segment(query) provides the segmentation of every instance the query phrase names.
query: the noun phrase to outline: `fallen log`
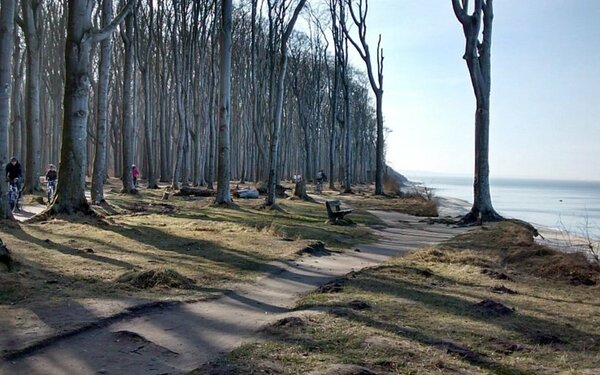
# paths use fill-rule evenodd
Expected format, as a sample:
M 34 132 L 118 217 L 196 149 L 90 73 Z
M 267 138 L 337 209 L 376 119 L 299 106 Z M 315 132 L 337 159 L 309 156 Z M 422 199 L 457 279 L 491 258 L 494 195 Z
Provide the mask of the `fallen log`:
M 212 190 L 204 188 L 193 187 L 183 186 L 179 191 L 173 194 L 173 196 L 185 196 L 206 197 L 210 197 L 215 196 L 215 194 L 214 190 Z

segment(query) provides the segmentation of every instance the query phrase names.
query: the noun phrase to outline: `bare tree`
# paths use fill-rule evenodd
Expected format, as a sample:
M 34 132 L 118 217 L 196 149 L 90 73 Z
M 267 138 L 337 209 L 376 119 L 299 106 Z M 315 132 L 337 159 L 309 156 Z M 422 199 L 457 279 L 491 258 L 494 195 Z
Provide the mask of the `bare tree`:
M 153 105 L 151 96 L 152 90 L 151 71 L 149 67 L 151 53 L 154 46 L 154 34 L 151 30 L 154 22 L 154 7 L 150 1 L 145 7 L 140 7 L 136 14 L 136 53 L 138 65 L 142 78 L 145 107 L 144 118 L 145 147 L 146 151 L 147 168 L 146 172 L 149 190 L 158 188 L 157 180 L 155 170 L 155 151 L 153 147 L 154 134 L 153 129 Z M 143 33 L 146 36 L 144 41 Z
M 41 77 L 40 73 L 41 65 L 41 40 L 42 36 L 41 27 L 41 2 L 38 0 L 21 0 L 23 19 L 18 19 L 19 24 L 23 30 L 25 36 L 27 56 L 26 93 L 26 109 L 25 113 L 27 132 L 27 152 L 25 174 L 25 190 L 30 193 L 40 190 L 39 181 L 39 177 L 41 173 L 41 134 L 40 113 Z
M 219 130 L 217 188 L 216 204 L 229 204 L 231 200 L 229 188 L 231 169 L 230 129 L 231 125 L 231 78 L 232 74 L 231 69 L 232 47 L 232 0 L 222 0 L 221 5 L 221 11 L 222 15 L 220 37 L 220 75 L 219 98 Z
M 125 18 L 121 31 L 121 37 L 123 41 L 124 51 L 123 95 L 122 128 L 122 155 L 123 165 L 121 178 L 123 187 L 121 192 L 130 194 L 137 192 L 133 182 L 132 171 L 132 167 L 134 156 L 134 122 L 135 100 L 134 92 L 135 68 L 134 19 L 133 12 L 130 12 Z
M 0 3 L 0 102 L 0 166 L 4 174 L 4 167 L 8 161 L 8 130 L 10 119 L 10 105 L 11 99 L 12 83 L 13 43 L 15 0 L 2 0 Z M 0 219 L 12 219 L 12 214 L 8 205 L 6 190 L 6 185 L 3 178 L 0 182 Z
M 491 54 L 493 7 L 493 0 L 475 0 L 473 12 L 469 15 L 469 0 L 452 0 L 452 4 L 455 15 L 463 27 L 466 43 L 463 59 L 465 59 L 469 72 L 476 99 L 475 128 L 475 164 L 474 187 L 474 201 L 470 212 L 462 220 L 466 222 L 485 221 L 497 221 L 503 218 L 495 211 L 492 205 L 489 183 L 489 140 L 491 73 Z M 480 42 L 480 32 L 483 38 Z M 483 21 L 483 30 L 480 29 Z
M 89 212 L 89 206 L 85 196 L 86 145 L 88 118 L 90 82 L 89 60 L 92 43 L 101 41 L 110 36 L 117 26 L 131 10 L 134 0 L 130 1 L 119 15 L 107 26 L 97 31 L 93 30 L 91 18 L 94 3 L 87 0 L 73 0 L 68 2 L 67 9 L 67 37 L 65 50 L 66 72 L 64 99 L 63 132 L 63 141 L 61 149 L 61 162 L 59 170 L 60 177 L 57 188 L 56 199 L 46 213 L 62 213 Z
M 92 202 L 101 203 L 104 199 L 104 183 L 107 173 L 107 159 L 108 115 L 108 99 L 111 59 L 112 47 L 112 39 L 109 37 L 102 41 L 100 47 L 100 55 L 98 79 L 98 88 L 96 96 L 97 102 L 96 131 L 96 143 L 91 192 Z M 102 5 L 102 26 L 105 27 L 109 24 L 113 17 L 113 0 L 103 0 Z
M 375 195 L 384 195 L 383 178 L 385 165 L 384 156 L 384 132 L 382 107 L 383 87 L 383 49 L 380 47 L 381 43 L 381 35 L 379 35 L 376 60 L 377 66 L 377 78 L 373 70 L 373 66 L 369 46 L 366 40 L 366 35 L 367 31 L 366 20 L 368 9 L 368 0 L 360 0 L 356 3 L 351 0 L 344 0 L 347 4 L 352 19 L 357 28 L 359 43 L 352 38 L 346 25 L 342 23 L 344 32 L 366 65 L 367 73 L 372 90 L 375 95 L 376 101 L 377 134 L 376 161 Z
M 269 172 L 268 191 L 266 201 L 267 206 L 275 205 L 276 187 L 278 181 L 277 168 L 279 160 L 280 136 L 282 123 L 286 72 L 288 57 L 288 42 L 298 17 L 307 0 L 299 0 L 287 25 L 284 24 L 286 11 L 291 4 L 283 0 L 277 7 L 277 18 L 276 22 L 280 23 L 282 32 L 279 42 L 279 70 L 275 88 L 276 92 L 275 101 L 273 111 L 273 127 L 271 135 Z M 274 0 L 268 0 L 269 3 Z M 275 7 L 274 4 L 269 6 Z

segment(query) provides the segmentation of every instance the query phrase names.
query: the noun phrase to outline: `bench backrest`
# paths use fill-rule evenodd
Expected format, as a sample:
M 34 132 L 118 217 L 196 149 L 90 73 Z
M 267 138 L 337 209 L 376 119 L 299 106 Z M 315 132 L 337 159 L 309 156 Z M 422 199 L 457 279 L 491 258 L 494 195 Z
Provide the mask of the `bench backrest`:
M 326 201 L 326 205 L 328 210 L 336 211 L 340 211 L 340 202 L 339 200 L 336 200 L 332 201 Z

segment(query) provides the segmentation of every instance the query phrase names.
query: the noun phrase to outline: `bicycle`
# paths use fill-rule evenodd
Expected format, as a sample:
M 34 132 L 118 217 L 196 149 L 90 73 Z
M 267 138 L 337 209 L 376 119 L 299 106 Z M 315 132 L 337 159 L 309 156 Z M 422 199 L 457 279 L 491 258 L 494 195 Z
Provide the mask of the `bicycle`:
M 56 190 L 57 180 L 50 180 L 52 181 L 47 181 L 47 196 L 48 200 L 47 205 L 50 205 L 54 197 L 55 192 Z
M 20 192 L 18 186 L 18 178 L 16 178 L 11 181 L 9 181 L 9 185 L 7 197 L 8 199 L 9 207 L 12 212 L 20 211 L 20 203 L 19 205 Z
M 316 180 L 315 185 L 315 192 L 318 194 L 322 194 L 322 180 Z

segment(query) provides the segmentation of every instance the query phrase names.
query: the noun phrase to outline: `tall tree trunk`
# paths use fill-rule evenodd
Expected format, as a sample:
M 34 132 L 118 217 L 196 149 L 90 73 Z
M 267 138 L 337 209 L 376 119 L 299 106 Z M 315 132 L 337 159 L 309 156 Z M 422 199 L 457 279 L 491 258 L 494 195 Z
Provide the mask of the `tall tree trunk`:
M 352 185 L 352 173 L 351 169 L 352 161 L 351 138 L 351 119 L 350 110 L 351 112 L 349 88 L 350 85 L 349 78 L 347 75 L 342 78 L 343 84 L 344 115 L 343 129 L 344 149 L 344 193 L 352 193 L 351 183 Z M 343 70 L 346 75 L 348 71 L 347 66 Z
M 12 82 L 11 78 L 12 72 L 14 37 L 13 39 L 14 26 L 15 0 L 1 0 L 0 5 L 0 105 L 0 166 L 4 174 L 4 167 L 8 162 L 8 131 L 10 120 L 10 106 L 12 86 Z M 0 219 L 11 219 L 12 215 L 7 200 L 7 186 L 2 178 L 0 181 Z
M 125 19 L 124 30 L 121 34 L 124 44 L 124 53 L 123 88 L 122 138 L 122 158 L 123 162 L 122 179 L 123 188 L 122 192 L 130 194 L 136 191 L 133 181 L 132 172 L 131 174 L 134 155 L 134 109 L 135 111 L 133 84 L 135 78 L 134 62 L 135 64 L 134 55 L 135 51 L 134 46 L 134 19 L 133 14 L 129 14 Z
M 145 144 L 147 160 L 147 168 L 146 172 L 148 183 L 148 189 L 154 189 L 158 188 L 157 178 L 155 171 L 155 162 L 154 155 L 155 151 L 153 145 L 154 140 L 153 127 L 153 112 L 151 95 L 152 91 L 150 76 L 148 69 L 146 67 L 142 72 L 143 85 L 145 101 L 145 115 L 144 119 L 145 139 Z
M 66 70 L 64 100 L 64 108 L 62 144 L 59 172 L 59 180 L 56 193 L 57 197 L 50 209 L 57 213 L 72 213 L 80 211 L 87 212 L 89 208 L 85 195 L 86 140 L 88 119 L 90 83 L 89 60 L 91 45 L 90 41 L 83 38 L 92 29 L 91 18 L 91 5 L 86 1 L 69 1 L 68 11 L 67 36 L 65 54 Z
M 222 17 L 220 41 L 221 46 L 220 71 L 219 131 L 218 174 L 218 181 L 216 201 L 217 204 L 227 204 L 231 203 L 230 191 L 229 189 L 231 170 L 230 130 L 231 122 L 231 79 L 232 73 L 231 69 L 232 41 L 232 0 L 222 0 Z
M 217 132 L 215 119 L 216 95 L 216 83 L 217 83 L 214 54 L 213 55 L 211 71 L 212 83 L 209 98 L 209 146 L 208 169 L 208 179 L 207 184 L 209 189 L 213 189 L 214 187 L 216 164 L 216 155 Z
M 97 105 L 98 111 L 96 120 L 97 121 L 95 153 L 92 180 L 91 193 L 92 202 L 99 203 L 104 202 L 104 182 L 107 175 L 107 149 L 108 127 L 108 98 L 111 60 L 112 46 L 112 38 L 107 38 L 101 42 L 98 80 Z M 104 28 L 112 20 L 113 14 L 113 0 L 103 0 L 102 7 L 102 24 Z
M 383 115 L 382 104 L 383 90 L 377 89 L 379 90 L 375 90 L 376 102 L 376 114 L 377 128 L 376 151 L 376 165 L 375 188 L 375 195 L 384 195 L 383 185 L 385 168 L 384 155 L 384 134 Z
M 105 38 L 110 37 L 111 33 L 132 8 L 132 0 L 121 13 L 108 27 L 96 32 L 92 31 L 91 13 L 94 4 L 86 0 L 72 0 L 67 3 L 67 35 L 65 49 L 65 87 L 64 96 L 63 131 L 61 153 L 61 161 L 59 171 L 59 180 L 56 193 L 57 196 L 49 210 L 50 213 L 62 213 L 89 212 L 89 206 L 85 196 L 86 145 L 89 104 L 90 80 L 89 62 L 91 45 L 94 41 L 101 41 Z
M 493 209 L 489 184 L 489 141 L 491 73 L 491 52 L 493 9 L 493 0 L 475 0 L 473 13 L 469 15 L 467 8 L 462 6 L 460 0 L 452 0 L 452 4 L 455 15 L 463 27 L 466 43 L 464 56 L 469 72 L 476 99 L 475 128 L 475 161 L 474 184 L 474 201 L 470 212 L 463 218 L 463 222 L 496 221 L 504 219 Z M 479 34 L 483 17 L 483 40 L 479 42 Z
M 41 63 L 41 34 L 40 25 L 41 3 L 36 0 L 22 0 L 22 5 L 24 24 L 24 31 L 26 43 L 27 59 L 26 96 L 26 109 L 27 143 L 27 153 L 25 173 L 25 191 L 29 193 L 40 190 L 39 181 L 39 177 L 41 173 L 41 133 L 40 110 L 41 77 L 40 73 Z
M 270 206 L 275 205 L 276 193 L 276 187 L 278 183 L 277 169 L 279 158 L 280 137 L 283 115 L 283 108 L 285 85 L 285 80 L 288 56 L 287 57 L 288 45 L 288 41 L 298 17 L 307 0 L 300 0 L 296 7 L 292 16 L 286 27 L 282 29 L 280 53 L 279 72 L 277 79 L 276 88 L 275 103 L 273 119 L 273 131 L 271 135 L 270 154 L 269 170 L 268 191 L 265 205 Z

